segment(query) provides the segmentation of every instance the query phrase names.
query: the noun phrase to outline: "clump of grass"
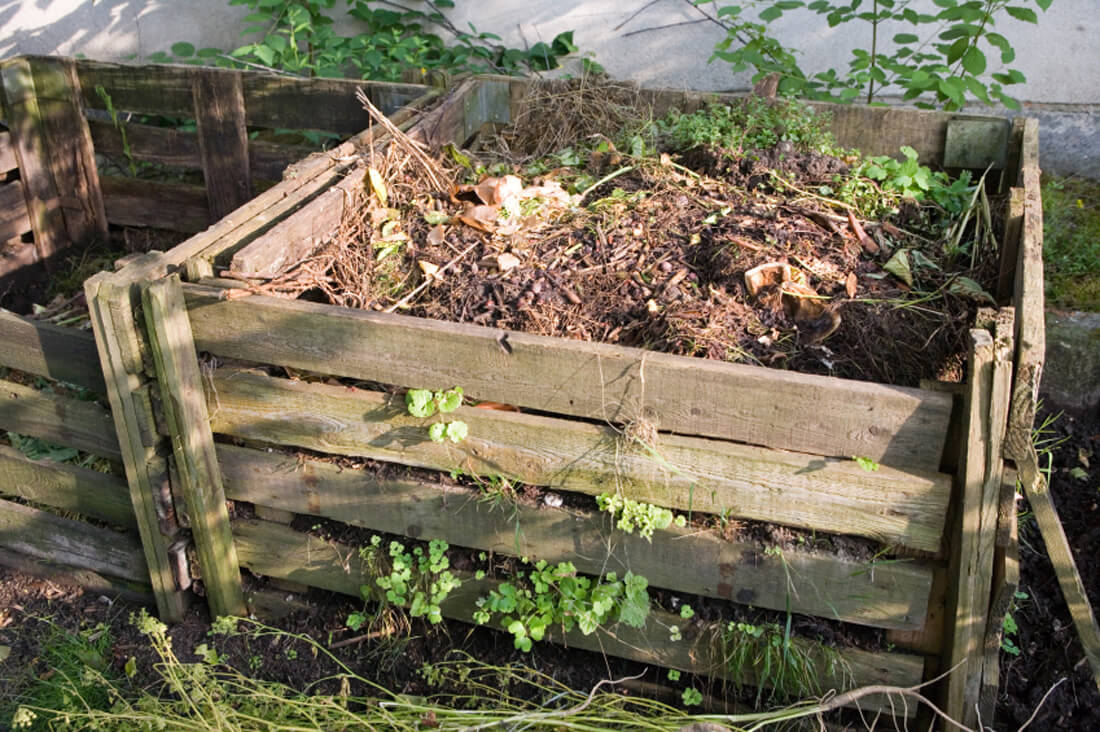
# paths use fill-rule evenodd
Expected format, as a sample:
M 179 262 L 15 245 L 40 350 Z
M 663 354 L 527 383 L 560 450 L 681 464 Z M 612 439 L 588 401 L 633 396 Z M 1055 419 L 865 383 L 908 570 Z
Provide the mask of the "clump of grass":
M 1044 261 L 1048 300 L 1051 305 L 1062 308 L 1100 311 L 1100 182 L 1072 177 L 1044 176 L 1042 186 L 1044 225 Z

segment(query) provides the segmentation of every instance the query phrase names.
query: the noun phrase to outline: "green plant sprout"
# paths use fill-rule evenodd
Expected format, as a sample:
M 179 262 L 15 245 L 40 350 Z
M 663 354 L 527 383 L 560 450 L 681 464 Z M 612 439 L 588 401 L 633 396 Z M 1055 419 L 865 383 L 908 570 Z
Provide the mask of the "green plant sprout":
M 694 687 L 684 688 L 682 695 L 682 701 L 684 705 L 689 707 L 701 704 L 703 698 L 701 692 Z
M 579 575 L 572 562 L 559 562 L 556 566 L 539 559 L 528 572 L 518 571 L 515 581 L 503 582 L 485 596 L 479 597 L 473 619 L 479 625 L 487 624 L 495 617 L 499 618 L 500 627 L 512 634 L 515 648 L 525 652 L 530 651 L 534 642 L 541 641 L 551 626 L 559 626 L 567 632 L 576 626 L 584 635 L 591 635 L 600 627 L 620 621 L 632 627 L 644 627 L 650 608 L 647 579 L 629 572 L 621 579 L 613 572 L 598 580 Z
M 852 458 L 865 472 L 875 472 L 879 470 L 880 466 L 876 461 L 869 457 L 853 456 Z
M 411 389 L 406 392 L 405 399 L 408 415 L 419 418 L 430 418 L 438 412 L 442 414 L 453 413 L 463 402 L 463 388 L 455 386 L 454 388 L 435 392 L 425 389 Z M 468 436 L 468 425 L 463 421 L 456 420 L 449 422 L 436 422 L 428 427 L 428 436 L 434 442 L 443 442 L 447 440 L 456 443 L 460 442 Z
M 442 622 L 441 603 L 462 583 L 450 570 L 450 561 L 446 554 L 449 546 L 445 541 L 431 540 L 426 551 L 418 545 L 410 551 L 399 541 L 390 541 L 387 552 L 383 552 L 381 536 L 373 535 L 369 545 L 359 549 L 360 557 L 370 569 L 376 572 L 375 585 L 383 591 L 386 602 L 396 607 L 407 607 L 410 617 L 425 617 L 433 625 Z M 346 620 L 347 627 L 357 631 L 368 619 L 364 613 L 352 613 Z M 374 597 L 373 587 L 365 586 L 360 590 L 365 598 Z
M 1014 656 L 1020 656 L 1021 650 L 1016 643 L 1015 638 L 1019 631 L 1019 627 L 1015 618 L 1014 614 L 1020 607 L 1022 602 L 1030 598 L 1027 592 L 1021 591 L 1015 591 L 1012 602 L 1002 621 L 1002 637 L 1000 646 L 1003 651 Z
M 637 532 L 639 536 L 651 542 L 654 531 L 666 529 L 674 522 L 681 527 L 687 523 L 683 516 L 674 516 L 672 511 L 648 503 L 635 501 L 617 494 L 604 493 L 597 496 L 597 505 L 600 511 L 610 514 L 615 521 L 618 529 L 630 534 Z

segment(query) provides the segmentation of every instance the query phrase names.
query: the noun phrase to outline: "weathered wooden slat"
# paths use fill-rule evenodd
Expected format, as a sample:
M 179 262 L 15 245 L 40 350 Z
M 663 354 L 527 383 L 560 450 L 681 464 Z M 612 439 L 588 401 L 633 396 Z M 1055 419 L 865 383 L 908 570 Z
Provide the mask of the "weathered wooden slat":
M 24 234 L 31 231 L 30 219 L 27 211 L 24 187 L 22 181 L 16 180 L 6 183 L 0 184 L 0 241 L 5 241 L 19 237 Z
M 1014 187 L 1009 190 L 1009 205 L 1004 224 L 1005 230 L 999 260 L 999 271 L 997 287 L 998 302 L 1010 302 L 1014 300 L 1015 278 L 1023 230 L 1025 192 L 1022 188 Z
M 290 579 L 308 585 L 358 597 L 363 586 L 376 593 L 373 577 L 362 564 L 354 547 L 323 540 L 277 524 L 254 520 L 238 520 L 232 524 L 241 564 L 260 575 Z M 619 624 L 611 630 L 584 637 L 578 630 L 564 635 L 553 633 L 548 636 L 555 642 L 670 668 L 753 683 L 752 671 L 746 668 L 738 675 L 721 665 L 718 651 L 720 628 L 712 624 L 685 624 L 679 616 L 653 609 L 645 628 L 635 629 Z M 822 670 L 820 681 L 825 690 L 831 687 L 851 688 L 871 684 L 896 684 L 905 686 L 920 683 L 924 661 L 918 656 L 893 653 L 875 653 L 845 648 L 838 650 L 844 669 L 839 678 Z M 476 580 L 471 573 L 454 572 L 463 583 L 440 605 L 444 616 L 471 623 L 475 600 L 496 585 L 492 579 Z M 668 628 L 673 624 L 682 628 L 682 640 L 670 641 Z M 871 702 L 863 708 L 882 708 L 881 703 Z
M 108 220 L 114 225 L 154 227 L 187 233 L 205 230 L 212 220 L 207 201 L 206 188 L 189 184 L 158 182 L 112 176 L 102 176 L 101 183 Z
M 80 89 L 71 60 L 19 57 L 4 62 L 0 68 L 4 87 L 6 113 L 26 195 L 26 204 L 40 259 L 48 259 L 73 242 L 87 242 L 96 236 L 106 240 L 107 226 L 90 137 L 80 100 Z
M 455 545 L 555 562 L 572 560 L 583 573 L 631 570 L 648 578 L 653 586 L 773 609 L 805 613 L 878 627 L 915 630 L 923 623 L 932 580 L 931 568 L 901 563 L 872 567 L 866 563 L 797 551 L 785 551 L 782 556 L 764 555 L 760 545 L 723 539 L 714 533 L 672 526 L 655 534 L 650 541 L 612 529 L 606 515 L 567 509 L 519 505 L 497 506 L 478 500 L 467 490 L 414 479 L 379 478 L 372 473 L 290 455 L 219 445 L 218 454 L 229 498 L 296 513 L 321 516 L 380 531 L 425 539 L 441 539 Z M 796 591 L 791 593 L 786 580 L 788 571 Z
M 0 132 L 0 177 L 18 168 L 18 164 L 10 133 L 5 130 Z
M 147 582 L 133 582 L 103 575 L 89 570 L 60 566 L 48 559 L 29 556 L 21 553 L 0 548 L 0 564 L 28 575 L 47 578 L 61 583 L 78 585 L 86 590 L 110 597 L 118 597 L 138 605 L 153 605 L 154 599 Z
M 184 305 L 178 274 L 143 285 L 143 307 L 162 400 L 162 404 L 175 458 L 176 469 L 185 501 L 211 612 L 214 617 L 244 614 L 245 608 L 238 564 L 230 529 L 226 501 L 202 388 L 202 380 Z
M 984 487 L 990 434 L 989 410 L 992 389 L 994 348 L 993 339 L 987 331 L 976 329 L 970 331 L 971 341 L 968 368 L 966 447 L 957 479 L 958 489 L 953 508 L 955 516 L 951 533 L 947 604 L 949 622 L 944 656 L 946 669 L 953 669 L 947 680 L 945 711 L 952 718 L 970 727 L 977 713 L 974 707 L 978 700 L 982 660 L 981 652 L 989 597 L 989 586 L 981 586 L 984 575 L 979 564 L 982 529 Z
M 325 241 L 339 226 L 346 208 L 358 202 L 357 192 L 366 174 L 366 168 L 360 166 L 350 171 L 345 178 L 308 202 L 292 216 L 282 221 L 238 251 L 232 259 L 231 269 L 241 275 L 261 277 L 274 277 L 294 263 L 307 257 Z
M 429 87 L 418 85 L 334 79 L 304 79 L 223 69 L 209 69 L 223 75 L 242 78 L 247 112 L 247 124 L 251 126 L 294 129 L 317 129 L 338 132 L 354 133 L 363 129 L 361 107 L 354 103 L 355 88 L 362 86 L 387 114 L 425 93 Z M 93 89 L 101 84 L 110 96 L 114 107 L 119 110 L 148 114 L 189 116 L 193 114 L 190 74 L 196 67 L 183 65 L 123 65 L 93 61 L 79 61 L 77 67 L 87 106 L 102 109 L 103 103 Z
M 133 535 L 100 528 L 84 522 L 68 519 L 7 500 L 0 500 L 0 547 L 61 565 L 83 569 L 136 582 L 148 582 L 148 574 L 139 543 Z
M 106 272 L 100 272 L 85 281 L 85 291 L 100 361 L 104 374 L 114 422 L 114 432 L 118 435 L 131 500 L 159 616 L 166 622 L 179 622 L 185 610 L 185 599 L 177 579 L 176 564 L 168 551 L 178 537 L 178 525 L 175 520 L 167 466 L 154 447 L 143 444 L 141 425 L 155 423 L 150 415 L 139 415 L 146 407 L 138 396 L 145 385 L 139 375 L 143 367 L 141 356 L 131 353 L 140 347 L 126 345 L 139 338 L 132 313 L 134 304 L 132 288 L 125 280 Z
M 1037 399 L 1043 361 L 1045 357 L 1045 327 L 1043 261 L 1043 216 L 1041 199 L 1040 170 L 1038 163 L 1038 121 L 1030 118 L 1024 121 L 1021 152 L 1021 183 L 1024 190 L 1023 225 L 1015 274 L 1014 302 L 1016 314 L 1016 350 L 1017 378 L 1027 378 L 1032 389 L 1033 397 Z M 1026 425 L 1029 434 L 1031 423 Z M 1024 425 L 1017 427 L 1022 430 Z
M 989 614 L 984 645 L 984 657 L 979 710 L 984 725 L 995 729 L 995 712 L 1000 684 L 1000 654 L 1004 633 L 1004 620 L 1012 605 L 1019 585 L 1018 525 L 1015 499 L 1017 484 L 1016 470 L 1006 469 L 1003 474 L 998 522 L 998 534 Z
M 249 125 L 291 129 L 315 129 L 347 134 L 357 133 L 369 126 L 369 116 L 355 97 L 357 88 L 363 88 L 368 97 L 387 117 L 427 92 L 429 87 L 423 85 L 338 79 L 300 79 L 257 74 L 245 74 L 244 89 Z
M 121 458 L 117 437 L 114 431 L 110 413 L 98 404 L 40 391 L 14 382 L 0 380 L 0 428 L 114 459 Z
M 0 310 L 0 341 L 3 345 L 0 355 L 0 364 L 21 371 L 62 381 L 80 386 L 100 394 L 105 394 L 105 386 L 93 336 L 90 332 L 58 326 L 28 319 L 10 312 Z
M 216 69 L 198 68 L 192 71 L 192 88 L 200 154 L 211 219 L 218 220 L 252 198 L 252 189 L 248 155 L 248 134 L 245 121 L 244 97 L 241 76 L 218 73 Z
M 202 169 L 197 135 L 169 128 L 131 123 L 126 124 L 127 143 L 131 154 L 136 161 L 148 162 L 181 169 Z M 277 181 L 281 179 L 285 168 L 313 153 L 315 149 L 305 146 L 283 144 L 259 140 L 248 140 L 250 170 L 252 178 Z M 121 134 L 113 123 L 97 120 L 88 120 L 96 153 L 123 158 L 125 154 Z
M 137 529 L 125 481 L 118 477 L 81 467 L 47 460 L 32 461 L 13 448 L 0 445 L 0 495 L 12 496 L 87 516 L 127 529 Z
M 885 465 L 938 470 L 953 401 L 950 394 L 668 355 L 632 348 L 539 336 L 484 327 L 263 297 L 223 300 L 223 290 L 184 286 L 198 348 L 222 356 L 404 386 L 441 388 L 460 384 L 471 397 L 620 424 L 643 418 L 664 431 L 707 436 L 829 456 L 867 456 Z
M 664 433 L 650 448 L 627 442 L 614 428 L 576 421 L 465 407 L 453 416 L 468 423 L 470 436 L 459 445 L 434 443 L 427 439 L 427 421 L 407 416 L 402 400 L 382 393 L 280 379 L 253 372 L 219 370 L 207 385 L 213 431 L 227 435 L 333 453 L 368 457 L 420 467 L 509 477 L 520 482 L 594 494 L 621 489 L 628 497 L 680 510 L 729 515 L 829 532 L 859 535 L 928 551 L 938 550 L 950 488 L 949 476 L 919 471 L 904 471 L 883 466 L 876 472 L 865 471 L 853 460 L 839 460 Z

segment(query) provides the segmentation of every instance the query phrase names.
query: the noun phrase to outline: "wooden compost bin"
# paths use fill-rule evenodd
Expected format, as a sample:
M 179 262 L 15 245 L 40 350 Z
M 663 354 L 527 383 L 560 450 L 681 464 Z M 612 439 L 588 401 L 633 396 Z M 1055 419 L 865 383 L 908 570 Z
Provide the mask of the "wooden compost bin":
M 264 129 L 321 130 L 345 136 L 363 130 L 369 118 L 353 95 L 360 86 L 380 108 L 392 113 L 430 91 L 422 85 L 288 78 L 250 72 L 175 66 L 133 66 L 43 57 L 18 57 L 0 63 L 6 129 L 0 135 L 0 287 L 18 287 L 52 267 L 59 255 L 77 252 L 106 235 L 108 225 L 152 227 L 188 235 L 222 219 L 213 232 L 234 228 L 226 214 L 251 201 L 238 223 L 307 190 L 331 158 L 305 162 L 281 184 L 284 168 L 310 154 L 311 148 L 250 139 L 250 132 Z M 108 393 L 93 333 L 73 327 L 62 327 L 0 310 L 0 366 L 24 374 L 0 379 L 0 429 L 105 458 L 118 465 L 115 475 L 48 460 L 34 461 L 12 447 L 0 445 L 0 562 L 32 573 L 67 576 L 89 586 L 152 600 L 147 554 L 157 545 L 170 558 L 174 585 L 186 587 L 186 535 L 180 533 L 170 494 L 168 448 L 157 435 L 152 402 L 156 396 L 145 383 L 134 394 L 144 411 L 119 432 L 108 408 Z M 118 434 L 150 446 L 140 459 L 154 482 L 149 483 L 157 542 L 142 536 L 122 466 L 125 455 Z M 106 156 L 184 174 L 200 182 L 184 183 L 100 174 L 96 163 Z M 147 117 L 193 118 L 197 123 L 194 133 L 136 121 Z M 105 109 L 108 98 L 122 121 L 116 125 Z
M 991 720 L 1001 619 L 1015 585 L 1014 478 L 1001 453 L 1025 463 L 1043 349 L 1041 234 L 1036 123 L 903 110 L 834 107 L 835 131 L 841 144 L 881 155 L 912 145 L 925 161 L 983 169 L 992 162 L 1011 194 L 998 309 L 985 310 L 972 333 L 966 384 L 901 388 L 260 296 L 216 276 L 225 267 L 260 273 L 291 256 L 302 256 L 333 232 L 368 163 L 349 143 L 165 254 L 151 254 L 88 281 L 86 289 L 130 492 L 159 611 L 168 620 L 180 616 L 187 582 L 175 568 L 172 546 L 186 535 L 162 530 L 165 501 L 190 533 L 212 613 L 240 613 L 245 609 L 239 566 L 257 574 L 357 596 L 370 581 L 354 550 L 290 528 L 294 513 L 331 518 L 364 528 L 495 552 L 574 562 L 581 573 L 628 567 L 657 588 L 887 629 L 891 651 L 838 649 L 846 672 L 822 676 L 824 686 L 840 689 L 869 684 L 915 685 L 950 668 L 940 699 L 954 718 Z M 651 541 L 616 533 L 616 550 L 606 567 L 600 553 L 609 527 L 601 515 L 560 508 L 517 508 L 518 522 L 475 502 L 453 501 L 435 481 L 393 480 L 263 448 L 263 444 L 378 459 L 423 468 L 505 475 L 520 482 L 595 495 L 619 484 L 625 496 L 682 511 L 704 512 L 874 539 L 895 547 L 909 561 L 872 564 L 795 550 L 769 555 L 761 545 L 670 527 Z M 654 611 L 646 628 L 555 635 L 554 641 L 662 666 L 754 683 L 753 671 L 720 664 L 720 629 Z M 520 406 L 523 413 L 462 408 L 471 435 L 460 445 L 443 446 L 423 440 L 422 425 L 386 394 L 220 366 L 203 373 L 195 353 L 401 387 L 463 387 L 470 397 Z M 507 124 L 524 97 L 525 81 L 485 78 L 465 80 L 413 125 L 411 134 L 430 144 L 461 143 L 490 123 Z M 616 426 L 642 417 L 659 425 L 662 461 L 616 449 Z M 466 621 L 494 580 L 462 575 L 462 586 L 443 605 L 444 616 Z M 1008 142 L 987 157 L 958 142 L 977 124 Z M 651 92 L 655 114 L 700 106 L 702 95 Z M 225 499 L 255 504 L 259 518 L 230 520 Z M 862 705 L 908 717 L 917 709 L 866 698 Z M 850 458 L 872 458 L 882 467 L 867 473 Z M 670 640 L 669 625 L 682 626 L 682 640 Z

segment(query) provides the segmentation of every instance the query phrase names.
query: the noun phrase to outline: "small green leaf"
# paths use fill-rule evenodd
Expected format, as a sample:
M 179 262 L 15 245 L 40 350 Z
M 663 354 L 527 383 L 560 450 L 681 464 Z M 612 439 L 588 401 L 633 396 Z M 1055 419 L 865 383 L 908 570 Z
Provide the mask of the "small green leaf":
M 1078 466 L 1073 468 L 1069 472 L 1069 474 L 1076 479 L 1082 481 L 1089 481 L 1089 474 L 1083 467 Z
M 948 292 L 955 295 L 996 306 L 996 302 L 992 296 L 981 287 L 975 280 L 965 277 L 959 276 L 952 280 L 948 288 Z
M 433 210 L 427 210 L 423 212 L 424 221 L 430 226 L 435 226 L 444 224 L 450 221 L 450 216 L 444 212 Z
M 760 21 L 771 22 L 782 16 L 783 10 L 774 4 L 773 6 L 767 8 L 759 14 Z
M 129 678 L 133 678 L 137 672 L 137 666 L 136 657 L 131 656 L 124 665 L 124 671 L 128 679 Z
M 468 427 L 466 423 L 462 421 L 454 421 L 447 424 L 446 429 L 446 437 L 455 443 L 459 443 L 468 436 Z
M 435 398 L 440 411 L 444 413 L 450 413 L 456 410 L 462 404 L 463 396 L 463 388 L 457 387 L 438 393 Z
M 424 418 L 432 417 L 436 410 L 436 405 L 431 391 L 424 389 L 410 389 L 406 394 L 405 400 L 408 413 L 413 417 Z
M 1037 14 L 1029 8 L 1018 6 L 1010 6 L 1005 8 L 1006 12 L 1015 19 L 1032 23 L 1037 23 Z
M 186 42 L 177 42 L 171 46 L 171 50 L 172 54 L 178 57 L 183 58 L 192 57 L 195 53 L 195 48 L 193 44 Z
M 431 425 L 428 430 L 429 437 L 434 442 L 440 443 L 444 441 L 446 437 L 446 424 L 438 422 Z
M 668 669 L 667 678 L 671 681 L 679 681 L 681 677 L 681 671 L 674 669 Z
M 967 50 L 962 59 L 963 68 L 968 72 L 977 76 L 985 72 L 987 64 L 985 55 L 977 47 L 972 45 Z

